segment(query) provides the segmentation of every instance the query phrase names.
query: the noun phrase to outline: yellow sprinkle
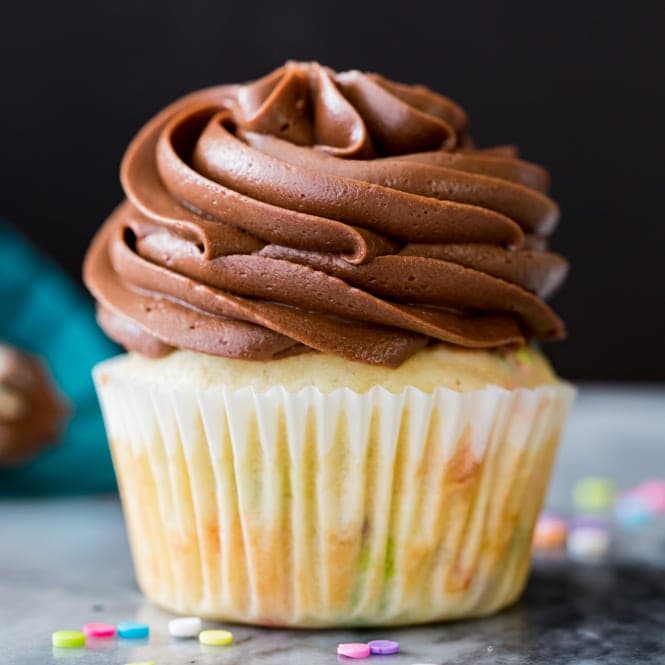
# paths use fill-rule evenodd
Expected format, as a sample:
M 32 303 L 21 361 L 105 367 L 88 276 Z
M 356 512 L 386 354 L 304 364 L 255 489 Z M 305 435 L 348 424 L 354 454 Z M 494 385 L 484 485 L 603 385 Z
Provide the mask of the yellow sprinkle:
M 527 364 L 533 364 L 533 358 L 530 349 L 527 347 L 522 347 L 516 351 L 515 356 L 520 363 Z
M 199 635 L 199 640 L 201 644 L 212 646 L 226 646 L 232 644 L 233 640 L 233 636 L 231 632 L 224 630 L 204 630 Z

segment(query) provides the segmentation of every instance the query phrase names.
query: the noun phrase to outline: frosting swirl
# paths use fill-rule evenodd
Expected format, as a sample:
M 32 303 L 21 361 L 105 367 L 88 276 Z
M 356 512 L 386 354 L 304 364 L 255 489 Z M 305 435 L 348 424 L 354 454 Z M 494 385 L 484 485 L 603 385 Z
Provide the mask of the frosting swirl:
M 97 299 L 100 323 L 114 340 L 150 356 L 161 356 L 178 347 L 229 357 L 264 360 L 313 349 L 368 363 L 396 366 L 428 341 L 437 340 L 472 348 L 494 348 L 523 342 L 529 338 L 552 339 L 564 336 L 563 324 L 544 301 L 564 279 L 568 264 L 545 247 L 559 217 L 558 207 L 546 194 L 550 178 L 542 167 L 520 160 L 512 147 L 477 150 L 468 136 L 466 115 L 455 103 L 421 86 L 408 86 L 356 71 L 337 73 L 316 63 L 291 62 L 264 78 L 248 84 L 214 87 L 187 96 L 162 111 L 139 132 L 124 157 L 120 176 L 127 197 L 98 232 L 86 257 L 84 279 Z

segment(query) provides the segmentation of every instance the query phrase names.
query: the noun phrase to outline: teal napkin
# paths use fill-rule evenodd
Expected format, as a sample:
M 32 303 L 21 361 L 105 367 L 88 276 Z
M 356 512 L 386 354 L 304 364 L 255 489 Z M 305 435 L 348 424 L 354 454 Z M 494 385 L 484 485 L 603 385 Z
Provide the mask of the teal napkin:
M 68 425 L 57 444 L 26 465 L 15 469 L 0 469 L 0 495 L 23 494 L 74 494 L 111 491 L 116 487 L 101 416 L 91 376 L 91 369 L 98 362 L 118 353 L 118 348 L 106 338 L 96 324 L 93 305 L 83 292 L 56 264 L 42 254 L 17 232 L 0 220 L 0 340 L 40 356 L 47 364 L 60 389 L 70 401 L 73 411 Z

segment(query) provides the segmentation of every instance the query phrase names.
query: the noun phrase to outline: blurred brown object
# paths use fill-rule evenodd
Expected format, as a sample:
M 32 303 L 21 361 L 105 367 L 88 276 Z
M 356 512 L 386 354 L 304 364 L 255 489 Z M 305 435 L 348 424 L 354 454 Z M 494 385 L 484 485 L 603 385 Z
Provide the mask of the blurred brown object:
M 55 443 L 65 423 L 69 410 L 66 400 L 59 392 L 48 371 L 41 360 L 34 356 L 4 344 L 0 344 L 0 466 L 16 466 L 28 461 L 43 449 Z

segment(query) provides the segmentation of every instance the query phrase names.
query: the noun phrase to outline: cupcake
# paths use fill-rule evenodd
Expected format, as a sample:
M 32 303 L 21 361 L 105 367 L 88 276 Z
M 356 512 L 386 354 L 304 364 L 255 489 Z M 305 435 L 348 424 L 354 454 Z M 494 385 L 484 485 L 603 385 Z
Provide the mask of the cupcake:
M 564 336 L 564 326 L 545 301 L 566 276 L 566 261 L 545 249 L 560 213 L 547 194 L 548 175 L 541 167 L 521 160 L 513 147 L 477 149 L 468 134 L 466 113 L 456 103 L 421 86 L 409 86 L 357 71 L 339 73 L 315 63 L 291 62 L 257 82 L 204 89 L 177 101 L 148 122 L 131 143 L 120 169 L 126 198 L 98 232 L 85 259 L 85 282 L 97 300 L 99 324 L 130 353 L 99 365 L 94 372 L 125 509 L 138 582 L 149 599 L 174 612 L 255 624 L 305 627 L 406 624 L 489 614 L 513 602 L 522 590 L 529 566 L 533 527 L 542 503 L 573 388 L 558 380 L 535 343 Z

